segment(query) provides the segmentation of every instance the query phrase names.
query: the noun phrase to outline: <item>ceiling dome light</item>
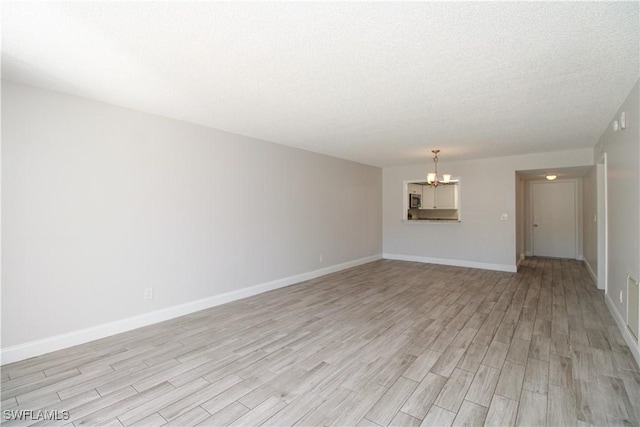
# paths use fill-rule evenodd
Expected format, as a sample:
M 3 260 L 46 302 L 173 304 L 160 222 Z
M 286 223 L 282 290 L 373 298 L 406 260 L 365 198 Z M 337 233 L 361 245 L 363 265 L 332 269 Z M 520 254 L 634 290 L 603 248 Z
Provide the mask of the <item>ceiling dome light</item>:
M 552 181 L 556 179 L 557 177 L 557 175 L 546 175 L 546 179 L 550 181 Z

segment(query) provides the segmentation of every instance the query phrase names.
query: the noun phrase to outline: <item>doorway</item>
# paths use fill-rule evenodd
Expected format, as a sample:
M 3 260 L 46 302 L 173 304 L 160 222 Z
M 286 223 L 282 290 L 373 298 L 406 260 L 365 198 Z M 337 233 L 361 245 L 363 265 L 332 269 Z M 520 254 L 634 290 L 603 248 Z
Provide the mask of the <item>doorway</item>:
M 608 264 L 607 243 L 608 239 L 607 232 L 607 160 L 606 153 L 603 153 L 601 158 L 596 165 L 597 181 L 597 212 L 596 216 L 597 224 L 597 288 L 603 290 L 607 293 L 607 272 Z
M 576 200 L 577 196 L 576 181 L 558 181 L 554 182 L 531 182 L 532 202 L 532 233 L 533 255 L 543 257 L 566 258 L 576 259 L 577 230 Z

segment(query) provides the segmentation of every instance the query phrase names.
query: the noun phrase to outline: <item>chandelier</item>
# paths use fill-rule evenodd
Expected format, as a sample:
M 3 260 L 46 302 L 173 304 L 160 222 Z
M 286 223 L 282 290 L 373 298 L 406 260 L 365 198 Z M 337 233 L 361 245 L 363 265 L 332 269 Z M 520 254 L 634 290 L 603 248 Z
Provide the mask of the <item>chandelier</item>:
M 437 149 L 432 151 L 434 154 L 434 159 L 433 159 L 435 166 L 435 172 L 427 173 L 426 178 L 427 176 L 427 183 L 433 187 L 437 187 L 440 184 L 449 184 L 451 180 L 451 174 L 442 174 L 442 180 L 439 180 L 437 167 L 438 163 L 438 153 L 441 151 Z

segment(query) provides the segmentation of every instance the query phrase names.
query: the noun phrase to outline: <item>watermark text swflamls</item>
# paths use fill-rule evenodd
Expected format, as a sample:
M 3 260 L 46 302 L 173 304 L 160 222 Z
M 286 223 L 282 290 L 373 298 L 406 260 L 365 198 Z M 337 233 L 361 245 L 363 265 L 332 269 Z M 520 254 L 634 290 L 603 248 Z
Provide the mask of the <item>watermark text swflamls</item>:
M 67 410 L 3 410 L 3 419 L 6 421 L 12 420 L 17 421 L 55 421 L 70 420 L 70 415 Z

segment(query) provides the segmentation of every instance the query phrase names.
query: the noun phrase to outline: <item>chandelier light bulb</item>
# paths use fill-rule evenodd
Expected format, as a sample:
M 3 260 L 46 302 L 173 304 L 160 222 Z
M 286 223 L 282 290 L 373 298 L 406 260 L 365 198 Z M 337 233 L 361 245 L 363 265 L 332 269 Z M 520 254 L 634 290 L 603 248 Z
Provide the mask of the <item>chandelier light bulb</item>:
M 451 181 L 451 174 L 442 174 L 442 181 L 439 180 L 438 175 L 438 154 L 441 150 L 432 150 L 434 157 L 433 159 L 435 171 L 430 173 L 426 174 L 427 179 L 427 183 L 433 187 L 437 187 L 440 184 L 449 184 Z

